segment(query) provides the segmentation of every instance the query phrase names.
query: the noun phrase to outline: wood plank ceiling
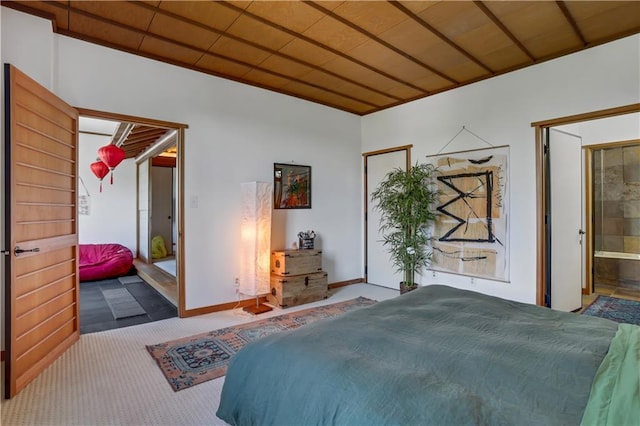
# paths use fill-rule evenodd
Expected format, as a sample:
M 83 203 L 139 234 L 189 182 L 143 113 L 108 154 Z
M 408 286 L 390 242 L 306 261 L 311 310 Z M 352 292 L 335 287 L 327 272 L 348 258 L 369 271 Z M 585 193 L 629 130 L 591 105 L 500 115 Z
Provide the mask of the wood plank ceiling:
M 640 1 L 165 1 L 98 1 L 2 1 L 2 5 L 51 19 L 56 33 L 301 98 L 361 115 L 367 114 L 508 72 L 640 32 Z
M 125 159 L 136 158 L 141 155 L 146 155 L 152 157 L 165 153 L 175 157 L 176 134 L 175 129 L 141 124 L 137 123 L 124 122 L 81 116 L 79 122 L 79 133 L 87 135 L 91 137 L 101 137 L 103 141 L 116 145 L 123 149 L 125 153 Z
M 155 145 L 157 141 L 166 136 L 171 130 L 164 128 L 131 123 L 121 123 L 113 136 L 112 142 L 121 148 L 125 151 L 125 158 L 134 158 L 143 153 L 148 149 Z M 175 136 L 172 141 L 175 145 Z

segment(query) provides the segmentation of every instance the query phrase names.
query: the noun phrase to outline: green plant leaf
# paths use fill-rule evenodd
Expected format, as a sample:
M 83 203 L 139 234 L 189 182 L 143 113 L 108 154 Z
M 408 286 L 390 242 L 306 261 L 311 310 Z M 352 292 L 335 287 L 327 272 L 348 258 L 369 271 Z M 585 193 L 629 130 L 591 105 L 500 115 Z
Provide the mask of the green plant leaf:
M 425 231 L 435 219 L 436 215 L 434 208 L 439 192 L 434 181 L 437 170 L 434 165 L 417 163 L 407 171 L 400 168 L 395 168 L 385 176 L 371 196 L 375 207 L 381 214 L 379 230 L 382 235 L 382 241 L 390 254 L 392 263 L 398 272 L 402 272 L 404 283 L 413 284 L 415 280 L 415 274 L 420 272 L 421 268 L 429 265 L 431 260 L 431 252 L 428 252 L 429 238 Z

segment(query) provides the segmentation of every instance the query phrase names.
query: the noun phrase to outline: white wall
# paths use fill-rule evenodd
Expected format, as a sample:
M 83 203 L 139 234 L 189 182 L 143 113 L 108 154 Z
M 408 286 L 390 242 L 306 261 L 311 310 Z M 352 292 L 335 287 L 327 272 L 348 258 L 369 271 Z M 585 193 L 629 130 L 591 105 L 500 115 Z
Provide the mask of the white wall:
M 635 139 L 640 139 L 640 113 L 635 113 L 578 123 L 576 125 L 578 128 L 577 133 L 582 136 L 583 145 L 589 145 L 625 141 Z
M 37 80 L 44 80 L 53 75 L 52 89 L 73 106 L 188 124 L 184 146 L 185 166 L 185 207 L 186 308 L 190 309 L 236 300 L 234 278 L 238 276 L 239 186 L 241 182 L 258 180 L 272 181 L 273 162 L 294 162 L 312 166 L 312 210 L 275 210 L 272 244 L 273 249 L 289 247 L 299 230 L 315 229 L 320 236 L 324 257 L 324 269 L 329 273 L 329 283 L 362 277 L 361 247 L 362 231 L 360 194 L 361 190 L 360 117 L 312 103 L 53 34 L 49 21 L 4 8 L 2 14 L 3 45 L 2 60 L 16 65 Z M 37 51 L 14 47 L 18 42 L 39 47 Z M 198 197 L 198 208 L 190 208 L 192 197 Z M 32 56 L 41 54 L 50 60 L 35 60 Z
M 574 134 L 581 137 L 583 146 L 625 141 L 640 138 L 640 113 L 632 113 L 622 115 L 563 125 L 554 127 L 556 129 Z
M 110 185 L 110 174 L 104 178 L 101 193 L 99 189 L 99 181 L 90 169 L 90 164 L 96 161 L 98 148 L 110 143 L 109 137 L 84 134 L 79 135 L 78 162 L 78 173 L 88 189 L 90 196 L 90 215 L 78 215 L 79 231 L 79 244 L 119 243 L 127 247 L 136 255 L 136 167 L 133 159 L 128 159 L 119 164 L 114 172 L 114 184 Z M 80 184 L 78 189 L 83 196 L 84 190 Z
M 53 90 L 53 60 L 52 50 L 54 43 L 54 36 L 52 32 L 52 25 L 50 21 L 42 19 L 34 19 L 29 15 L 17 12 L 6 8 L 2 8 L 0 29 L 2 33 L 2 46 L 1 51 L 3 64 L 7 62 L 23 70 L 31 70 L 29 75 L 49 90 Z M 20 38 L 15 36 L 21 34 Z
M 469 288 L 511 299 L 536 303 L 536 231 L 535 136 L 532 122 L 640 102 L 640 35 L 630 37 L 514 72 L 363 117 L 362 122 L 362 151 L 368 151 L 413 143 L 412 160 L 426 161 L 425 156 L 439 152 L 463 126 L 495 146 L 510 145 L 510 283 L 477 279 L 438 272 L 435 277 L 429 272 L 422 277 L 422 284 L 443 283 L 462 288 Z M 443 152 L 481 148 L 487 145 L 463 131 Z

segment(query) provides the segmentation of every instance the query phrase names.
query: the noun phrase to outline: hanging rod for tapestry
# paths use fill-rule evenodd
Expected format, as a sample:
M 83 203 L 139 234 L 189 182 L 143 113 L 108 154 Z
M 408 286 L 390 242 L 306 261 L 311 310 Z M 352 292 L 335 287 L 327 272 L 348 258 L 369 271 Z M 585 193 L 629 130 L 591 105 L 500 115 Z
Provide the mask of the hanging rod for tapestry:
M 451 143 L 464 131 L 465 131 L 478 139 L 491 147 L 495 146 L 489 142 L 468 129 L 463 125 L 456 135 L 452 138 L 438 151 L 436 155 L 440 154 L 447 146 Z

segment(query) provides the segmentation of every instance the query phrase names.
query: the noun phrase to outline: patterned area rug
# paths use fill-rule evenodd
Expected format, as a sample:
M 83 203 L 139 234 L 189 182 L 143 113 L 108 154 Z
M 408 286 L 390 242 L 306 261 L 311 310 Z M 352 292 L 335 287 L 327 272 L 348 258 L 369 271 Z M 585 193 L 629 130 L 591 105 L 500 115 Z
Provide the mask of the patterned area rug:
M 605 296 L 598 296 L 598 298 L 586 309 L 581 313 L 588 315 L 600 317 L 612 320 L 617 322 L 640 325 L 640 302 L 638 301 L 617 298 Z
M 203 382 L 217 378 L 226 374 L 227 366 L 232 356 L 248 343 L 268 335 L 282 331 L 294 329 L 321 319 L 333 317 L 351 310 L 375 304 L 376 301 L 362 297 L 343 302 L 303 310 L 221 329 L 163 343 L 147 346 L 147 350 L 156 361 L 172 387 L 176 391 L 182 390 Z

